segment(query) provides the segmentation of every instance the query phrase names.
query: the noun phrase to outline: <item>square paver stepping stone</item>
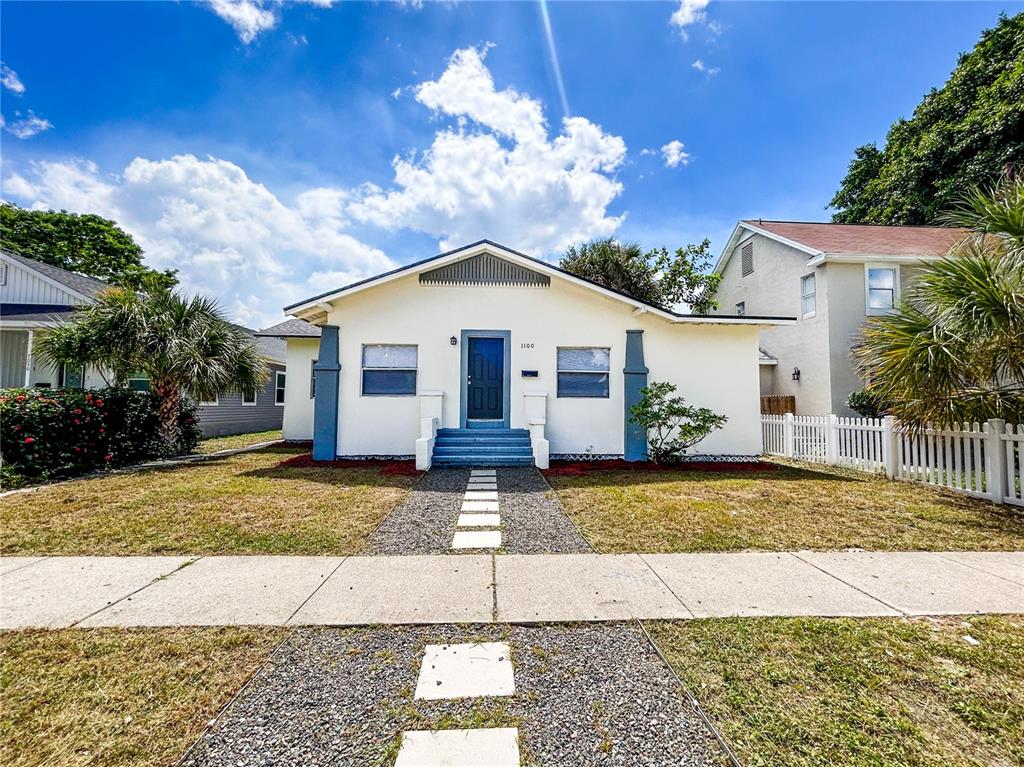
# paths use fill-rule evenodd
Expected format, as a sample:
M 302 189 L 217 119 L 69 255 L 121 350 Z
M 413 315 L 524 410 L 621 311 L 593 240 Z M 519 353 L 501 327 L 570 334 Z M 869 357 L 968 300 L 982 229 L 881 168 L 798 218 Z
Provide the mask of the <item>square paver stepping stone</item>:
M 501 531 L 457 531 L 454 536 L 452 544 L 452 549 L 475 549 L 498 548 L 501 546 Z
M 458 766 L 519 767 L 518 732 L 517 728 L 480 728 L 482 729 L 430 731 L 407 731 L 403 733 L 401 744 L 395 767 L 454 767 Z
M 497 491 L 497 483 L 492 482 L 471 483 L 468 486 L 467 490 L 472 491 Z
M 496 483 L 496 476 L 471 476 L 468 481 L 468 485 L 473 486 L 479 484 L 492 484 Z
M 464 500 L 471 501 L 497 501 L 498 499 L 497 492 L 493 490 L 487 491 L 481 491 L 467 490 L 464 496 Z
M 476 477 L 496 477 L 496 469 L 472 469 L 470 475 L 471 478 Z
M 509 696 L 516 692 L 508 642 L 489 642 L 487 643 L 428 644 L 425 649 L 414 698 L 430 700 L 476 697 Z
M 500 514 L 478 513 L 463 513 L 458 516 L 457 527 L 496 527 L 500 526 Z
M 498 512 L 498 501 L 463 501 L 461 509 L 462 512 Z

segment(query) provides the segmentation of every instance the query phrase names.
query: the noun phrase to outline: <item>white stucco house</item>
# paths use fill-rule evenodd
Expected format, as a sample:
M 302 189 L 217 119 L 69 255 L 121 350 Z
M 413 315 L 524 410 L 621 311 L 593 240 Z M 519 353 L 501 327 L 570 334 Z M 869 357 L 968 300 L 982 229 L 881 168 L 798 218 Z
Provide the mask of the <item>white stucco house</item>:
M 284 307 L 292 319 L 260 333 L 286 338 L 288 387 L 285 394 L 284 438 L 314 441 L 314 458 L 416 455 L 419 465 L 546 464 L 550 455 L 646 459 L 646 436 L 626 420 L 627 411 L 648 381 L 671 381 L 690 404 L 708 407 L 728 417 L 728 424 L 699 445 L 701 455 L 753 457 L 761 452 L 757 375 L 759 330 L 793 323 L 793 318 L 744 316 L 692 316 L 666 311 L 579 278 L 548 263 L 485 240 Z
M 721 314 L 779 314 L 798 317 L 794 324 L 762 327 L 759 387 L 762 394 L 794 396 L 796 414 L 820 414 L 855 415 L 845 404 L 850 393 L 863 387 L 849 355 L 853 342 L 867 317 L 891 312 L 923 263 L 943 257 L 968 234 L 965 230 L 945 227 L 860 225 L 762 220 L 739 220 L 714 268 L 723 277 L 717 293 Z

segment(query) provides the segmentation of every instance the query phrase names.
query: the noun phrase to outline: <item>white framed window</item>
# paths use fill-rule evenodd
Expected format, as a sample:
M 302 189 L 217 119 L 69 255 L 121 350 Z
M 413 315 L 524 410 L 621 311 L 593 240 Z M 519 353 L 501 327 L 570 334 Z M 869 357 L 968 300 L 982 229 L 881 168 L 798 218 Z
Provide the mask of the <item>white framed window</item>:
M 276 371 L 275 376 L 275 405 L 279 406 L 283 406 L 285 402 L 286 372 L 282 371 Z
M 866 314 L 871 315 L 887 314 L 893 311 L 899 302 L 899 265 L 881 264 L 865 264 L 865 284 Z
M 738 316 L 745 316 L 746 312 L 745 306 L 745 302 L 738 302 L 735 306 L 735 314 Z
M 7 283 L 8 267 L 7 263 L 3 262 L 0 262 L 0 286 L 6 286 Z
M 584 398 L 609 398 L 610 349 L 601 347 L 558 347 L 557 352 L 557 396 L 561 398 L 579 397 Z
M 197 405 L 204 406 L 219 406 L 219 394 L 215 394 L 214 398 L 211 400 L 200 400 Z
M 315 366 L 318 360 L 316 359 L 312 359 L 310 365 L 310 382 L 309 395 L 310 399 L 315 399 L 315 386 L 316 382 L 315 375 Z
M 143 372 L 133 372 L 128 379 L 128 386 L 131 390 L 145 392 L 150 391 L 150 382 L 147 374 Z
M 414 345 L 376 344 L 370 344 L 362 346 L 362 396 L 415 396 L 418 360 L 418 347 Z
M 802 277 L 800 282 L 801 292 L 801 318 L 809 318 L 815 316 L 816 312 L 816 277 L 815 272 Z
M 59 373 L 59 385 L 61 388 L 74 389 L 84 389 L 85 371 L 84 366 L 77 366 L 68 364 L 64 364 Z
M 241 406 L 257 406 L 257 392 L 253 390 L 248 392 L 242 392 L 241 397 Z

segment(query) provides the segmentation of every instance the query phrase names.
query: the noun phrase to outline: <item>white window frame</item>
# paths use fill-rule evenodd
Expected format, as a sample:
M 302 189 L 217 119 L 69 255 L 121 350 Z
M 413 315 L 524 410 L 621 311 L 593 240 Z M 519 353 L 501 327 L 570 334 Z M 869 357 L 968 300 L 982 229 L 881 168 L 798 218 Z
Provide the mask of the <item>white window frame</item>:
M 310 382 L 309 395 L 310 399 L 315 399 L 315 385 L 316 381 L 315 376 L 315 366 L 319 359 L 312 359 L 310 365 Z
M 867 316 L 878 316 L 890 314 L 896 310 L 901 298 L 900 282 L 901 280 L 900 267 L 899 263 L 883 262 L 869 263 L 864 264 L 864 290 L 865 312 Z M 894 275 L 893 304 L 891 308 L 874 308 L 870 306 L 870 286 L 869 282 L 870 272 L 874 269 L 883 269 L 892 271 Z
M 282 407 L 286 404 L 283 400 L 286 396 L 287 379 L 286 375 L 286 371 L 275 371 L 274 401 L 276 406 Z M 282 401 L 278 402 L 277 391 L 285 392 L 284 393 Z M 284 382 L 282 385 L 281 380 L 283 376 Z
M 812 272 L 804 275 L 800 278 L 800 301 L 801 319 L 807 319 L 816 316 L 816 273 Z M 804 311 L 804 303 L 809 297 L 812 303 L 812 307 L 810 311 Z M 813 289 L 808 293 L 804 287 L 809 279 L 813 284 Z
M 255 389 L 251 392 L 252 396 L 252 401 L 247 403 L 246 398 L 246 392 L 240 392 L 241 406 L 244 407 L 253 407 L 257 406 L 258 400 L 258 393 Z
M 611 347 L 599 346 L 580 346 L 556 346 L 556 377 L 555 381 L 556 399 L 610 399 L 611 391 Z M 564 350 L 602 350 L 607 352 L 608 360 L 608 367 L 607 371 L 565 370 L 558 367 L 558 353 Z M 592 395 L 588 394 L 582 395 L 562 394 L 559 384 L 559 378 L 562 373 L 571 374 L 605 374 L 607 378 L 607 388 L 605 393 L 601 395 Z
M 418 344 L 402 343 L 367 343 L 361 345 L 360 352 L 360 396 L 365 397 L 417 397 L 419 385 L 418 366 Z M 365 371 L 412 371 L 414 375 L 414 391 L 410 393 L 385 393 L 377 394 L 364 392 L 364 375 Z M 375 347 L 373 346 L 396 347 L 410 347 L 416 349 L 416 367 L 412 368 L 386 367 L 366 367 L 364 363 L 366 347 Z
M 219 406 L 219 394 L 215 394 L 214 399 L 210 401 L 200 400 L 197 404 L 200 406 L 212 407 L 213 406 Z

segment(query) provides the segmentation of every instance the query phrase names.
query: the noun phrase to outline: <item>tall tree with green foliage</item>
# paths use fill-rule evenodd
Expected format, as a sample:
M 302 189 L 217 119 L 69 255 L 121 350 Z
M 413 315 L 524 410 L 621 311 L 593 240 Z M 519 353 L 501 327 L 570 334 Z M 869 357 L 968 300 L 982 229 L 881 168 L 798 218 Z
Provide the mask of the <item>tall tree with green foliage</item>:
M 610 237 L 569 247 L 559 262 L 561 268 L 583 278 L 641 301 L 670 311 L 681 304 L 687 304 L 693 314 L 703 314 L 718 306 L 714 298 L 721 276 L 708 272 L 711 264 L 710 243 L 706 238 L 700 245 L 687 245 L 671 254 L 664 248 L 644 251 L 638 243 L 622 243 Z
M 942 259 L 923 268 L 906 292 L 906 299 L 892 315 L 870 317 L 852 354 L 872 398 L 906 423 L 920 427 L 927 424 L 945 425 L 1002 418 L 1014 423 L 1024 423 L 1024 179 L 1006 178 L 989 191 L 973 189 L 942 220 L 972 229 L 973 234 Z
M 116 383 L 123 385 L 131 372 L 141 371 L 147 374 L 152 392 L 158 397 L 162 436 L 168 445 L 177 444 L 180 403 L 184 395 L 200 401 L 213 399 L 218 392 L 229 391 L 251 392 L 260 389 L 270 377 L 267 360 L 244 330 L 228 322 L 214 300 L 199 296 L 187 297 L 163 286 L 156 278 L 144 279 L 144 292 L 115 286 L 100 293 L 94 302 L 81 308 L 74 319 L 45 333 L 38 344 L 41 353 L 54 362 L 81 365 L 94 365 L 113 371 Z
M 835 211 L 834 222 L 898 225 L 930 225 L 970 187 L 994 184 L 1010 165 L 1024 174 L 1024 12 L 1011 17 L 1001 16 L 996 27 L 985 31 L 973 51 L 962 55 L 947 83 L 927 94 L 910 119 L 900 119 L 890 128 L 883 149 L 871 143 L 857 148 L 847 174 L 829 205 Z
M 145 278 L 155 278 L 165 287 L 176 285 L 175 270 L 157 272 L 142 265 L 143 250 L 130 235 L 112 221 L 93 214 L 77 214 L 64 211 L 44 211 L 24 209 L 6 201 L 0 207 L 0 247 L 54 266 L 116 284 L 139 288 Z

